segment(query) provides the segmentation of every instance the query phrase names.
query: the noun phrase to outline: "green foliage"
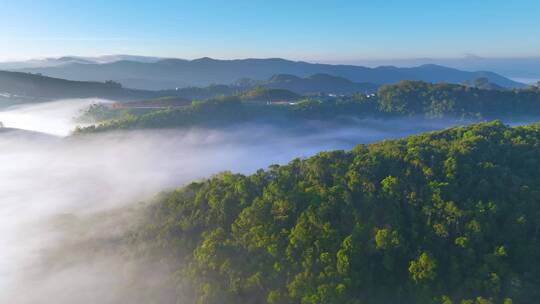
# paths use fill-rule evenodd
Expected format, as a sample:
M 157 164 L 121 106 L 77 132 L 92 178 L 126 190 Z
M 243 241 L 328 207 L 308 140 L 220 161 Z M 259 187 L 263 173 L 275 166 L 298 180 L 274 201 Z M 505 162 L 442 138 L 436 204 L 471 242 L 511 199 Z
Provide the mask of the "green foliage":
M 278 101 L 290 101 L 297 100 L 301 98 L 301 96 L 291 91 L 284 89 L 278 89 L 266 88 L 261 86 L 257 86 L 253 89 L 239 95 L 242 100 L 251 101 L 261 101 L 265 102 Z
M 416 115 L 434 118 L 445 117 L 484 118 L 501 118 L 511 116 L 523 116 L 538 115 L 540 111 L 540 93 L 538 89 L 533 88 L 522 90 L 510 90 L 482 89 L 487 85 L 479 83 L 475 87 L 451 84 L 434 84 L 418 81 L 403 81 L 398 84 L 382 86 L 379 90 L 378 97 L 378 107 L 383 112 L 412 116 Z
M 392 231 L 388 229 L 377 229 L 375 236 L 375 238 L 376 248 L 379 249 L 383 250 L 390 249 L 396 247 L 398 247 L 400 243 L 398 231 Z
M 111 109 L 111 107 L 105 104 L 101 103 L 91 104 L 87 109 L 84 109 L 76 120 L 82 123 L 93 123 L 100 122 L 113 119 L 119 119 L 126 116 L 129 112 L 128 110 L 124 109 Z
M 436 276 L 436 266 L 437 264 L 433 257 L 432 257 L 427 253 L 425 252 L 420 255 L 418 259 L 410 262 L 409 268 L 409 272 L 413 280 L 418 283 L 429 280 L 434 280 Z
M 540 125 L 512 128 L 494 122 L 436 132 L 367 146 L 361 145 L 349 152 L 324 152 L 305 160 L 294 160 L 285 166 L 273 166 L 249 176 L 227 173 L 160 196 L 151 207 L 148 223 L 135 232 L 130 241 L 142 249 L 134 254 L 145 255 L 154 247 L 166 251 L 181 262 L 175 271 L 178 285 L 187 284 L 195 291 L 197 303 L 496 303 L 535 303 L 540 301 L 540 198 Z
M 339 120 L 343 118 L 420 116 L 433 119 L 445 117 L 463 119 L 519 118 L 540 115 L 540 89 L 533 87 L 528 89 L 507 91 L 482 89 L 466 86 L 447 84 L 433 84 L 417 81 L 403 81 L 398 84 L 382 86 L 377 95 L 366 95 L 360 94 L 330 99 L 307 99 L 301 100 L 301 96 L 285 90 L 257 87 L 251 91 L 240 93 L 236 96 L 219 97 L 195 103 L 193 106 L 180 109 L 156 110 L 149 113 L 129 113 L 134 115 L 82 129 L 77 131 L 82 133 L 117 129 L 140 128 L 159 128 L 228 125 L 236 123 L 259 121 L 273 121 L 278 120 L 282 123 L 293 123 L 305 120 Z M 293 104 L 277 105 L 273 104 L 267 105 L 268 101 L 293 101 L 297 101 Z M 447 159 L 448 174 L 452 174 L 453 159 Z

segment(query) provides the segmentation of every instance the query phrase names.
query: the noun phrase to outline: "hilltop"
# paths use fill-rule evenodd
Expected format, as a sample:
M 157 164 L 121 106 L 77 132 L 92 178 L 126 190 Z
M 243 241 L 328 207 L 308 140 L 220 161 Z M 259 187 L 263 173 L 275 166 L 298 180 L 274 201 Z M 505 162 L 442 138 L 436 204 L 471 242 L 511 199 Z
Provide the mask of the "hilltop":
M 368 145 L 359 145 L 351 151 L 322 152 L 308 159 L 296 159 L 284 166 L 275 165 L 250 175 L 225 173 L 158 196 L 146 211 L 149 219 L 124 238 L 126 257 L 143 257 L 150 259 L 157 253 L 170 259 L 170 279 L 161 284 L 177 286 L 177 302 L 224 303 L 326 303 L 330 304 L 445 303 L 535 303 L 540 301 L 540 266 L 536 262 L 540 257 L 539 213 L 540 175 L 539 170 L 540 125 L 512 128 L 494 122 L 457 128 Z
M 379 85 L 372 83 L 355 83 L 343 77 L 339 77 L 326 74 L 315 74 L 304 78 L 286 74 L 279 74 L 271 77 L 269 80 L 260 82 L 261 85 L 267 88 L 286 89 L 301 94 L 310 94 L 325 93 L 339 95 L 350 95 L 356 93 L 374 93 L 379 87 Z

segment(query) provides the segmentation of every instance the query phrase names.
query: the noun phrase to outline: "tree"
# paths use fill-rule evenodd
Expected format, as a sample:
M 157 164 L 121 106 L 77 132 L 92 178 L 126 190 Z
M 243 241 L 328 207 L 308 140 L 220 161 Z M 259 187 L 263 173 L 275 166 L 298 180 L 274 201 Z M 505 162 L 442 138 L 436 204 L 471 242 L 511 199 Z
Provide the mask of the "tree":
M 437 264 L 434 258 L 427 253 L 423 252 L 418 259 L 410 262 L 409 270 L 411 277 L 414 281 L 418 283 L 435 279 L 436 275 L 436 271 L 435 271 Z

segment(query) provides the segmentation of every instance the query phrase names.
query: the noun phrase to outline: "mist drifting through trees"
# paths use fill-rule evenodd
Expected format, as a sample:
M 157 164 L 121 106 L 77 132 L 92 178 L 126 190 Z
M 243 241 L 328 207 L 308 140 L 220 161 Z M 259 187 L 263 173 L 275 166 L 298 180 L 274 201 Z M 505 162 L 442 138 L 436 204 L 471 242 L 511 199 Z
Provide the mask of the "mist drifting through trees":
M 349 149 L 358 143 L 364 143 L 436 129 L 451 125 L 451 121 L 430 121 L 396 120 L 392 121 L 364 120 L 354 126 L 326 128 L 313 124 L 302 130 L 285 134 L 276 126 L 257 124 L 243 124 L 217 130 L 208 129 L 164 130 L 158 133 L 149 131 L 132 131 L 62 138 L 76 125 L 71 121 L 82 108 L 95 101 L 68 100 L 49 103 L 11 108 L 0 113 L 0 121 L 5 120 L 5 128 L 18 127 L 45 133 L 5 129 L 0 133 L 0 161 L 3 167 L 0 173 L 0 187 L 2 222 L 0 241 L 4 249 L 1 254 L 0 272 L 5 274 L 0 281 L 0 288 L 14 292 L 1 295 L 9 302 L 35 301 L 36 297 L 54 295 L 61 289 L 66 298 L 59 297 L 58 301 L 72 302 L 75 296 L 82 303 L 95 301 L 98 293 L 90 293 L 91 289 L 101 290 L 104 297 L 98 300 L 114 302 L 117 297 L 113 291 L 106 291 L 117 279 L 118 272 L 113 272 L 114 254 L 86 265 L 65 257 L 57 267 L 42 273 L 44 254 L 60 246 L 72 231 L 58 229 L 58 221 L 67 216 L 83 217 L 127 207 L 150 198 L 160 191 L 168 189 L 227 170 L 243 173 L 250 173 L 275 163 L 285 163 L 296 157 L 308 157 L 322 150 Z M 100 239 L 120 233 L 122 225 L 118 224 L 104 230 L 98 225 L 79 236 Z M 15 117 L 30 117 L 28 120 L 9 120 Z M 38 272 L 41 279 L 35 280 Z

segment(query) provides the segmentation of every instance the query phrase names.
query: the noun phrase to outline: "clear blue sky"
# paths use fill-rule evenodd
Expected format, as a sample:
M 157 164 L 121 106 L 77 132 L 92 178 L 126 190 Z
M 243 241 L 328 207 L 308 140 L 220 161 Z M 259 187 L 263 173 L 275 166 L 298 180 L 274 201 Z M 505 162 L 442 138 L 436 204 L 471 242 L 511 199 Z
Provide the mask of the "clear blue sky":
M 218 58 L 282 57 L 315 61 L 345 61 L 374 58 L 455 57 L 470 53 L 481 56 L 497 57 L 504 56 L 540 56 L 540 0 L 330 0 L 322 1 L 287 0 L 213 0 L 184 1 L 152 0 L 0 0 L 0 60 L 19 58 L 71 55 L 131 54 L 191 58 L 207 56 Z

